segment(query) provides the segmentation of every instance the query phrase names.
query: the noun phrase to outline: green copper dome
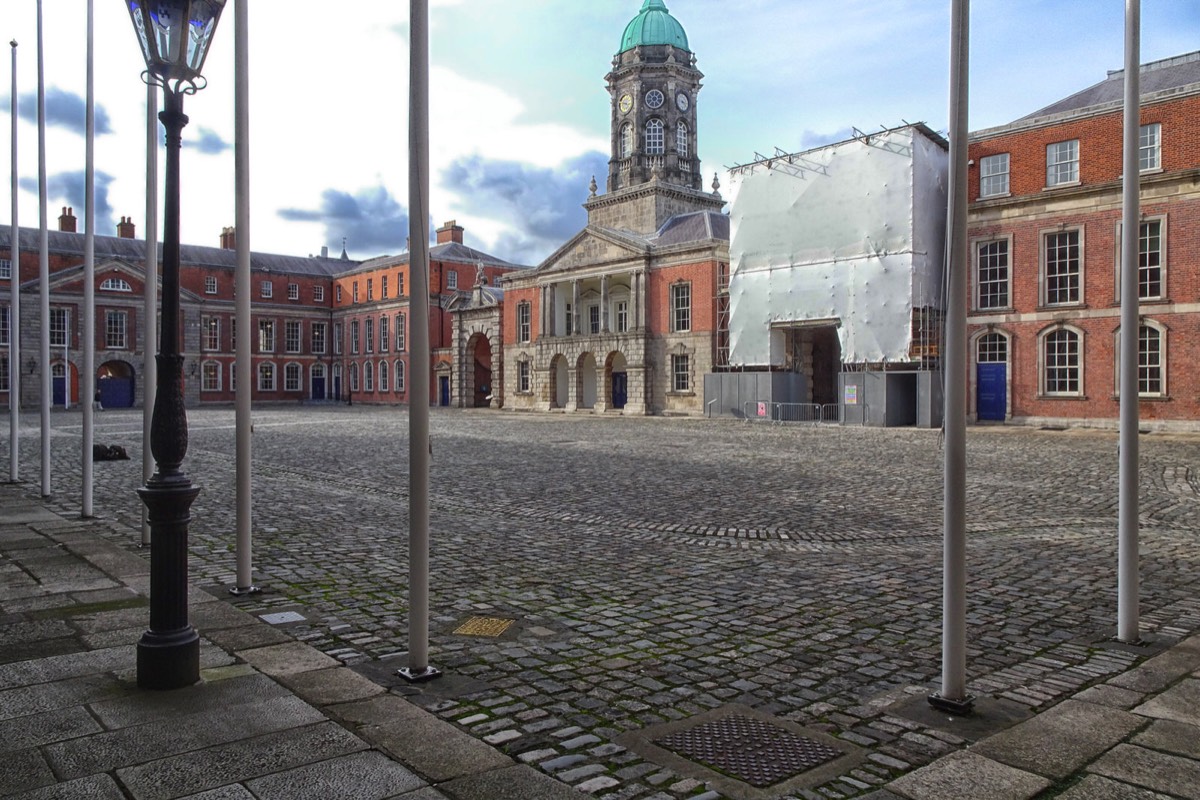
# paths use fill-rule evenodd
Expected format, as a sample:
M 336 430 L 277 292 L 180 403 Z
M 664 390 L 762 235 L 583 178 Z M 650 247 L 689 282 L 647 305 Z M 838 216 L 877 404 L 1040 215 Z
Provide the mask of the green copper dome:
M 625 28 L 618 54 L 622 53 L 642 45 L 672 45 L 690 53 L 686 34 L 681 24 L 670 15 L 663 0 L 645 0 L 640 12 Z

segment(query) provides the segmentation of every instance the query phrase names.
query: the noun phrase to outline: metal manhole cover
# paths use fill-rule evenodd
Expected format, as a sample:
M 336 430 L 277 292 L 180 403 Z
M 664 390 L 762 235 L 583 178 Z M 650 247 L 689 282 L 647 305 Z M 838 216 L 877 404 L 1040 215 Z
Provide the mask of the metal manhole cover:
M 766 787 L 799 774 L 843 755 L 840 751 L 821 743 L 752 717 L 735 714 L 668 735 L 656 743 L 688 758 L 714 768 L 739 780 L 758 788 Z
M 475 616 L 470 618 L 453 631 L 454 634 L 463 635 L 489 637 L 497 637 L 503 634 L 513 624 L 515 620 L 500 618 Z

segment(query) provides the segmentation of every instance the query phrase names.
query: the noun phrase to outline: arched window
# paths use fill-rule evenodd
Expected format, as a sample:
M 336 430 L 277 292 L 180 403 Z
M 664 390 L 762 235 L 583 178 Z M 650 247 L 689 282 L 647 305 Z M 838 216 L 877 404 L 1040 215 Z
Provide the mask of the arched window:
M 261 362 L 258 368 L 258 387 L 259 391 L 276 391 L 275 370 L 275 365 L 270 362 Z
M 1138 341 L 1137 382 L 1139 395 L 1145 397 L 1156 397 L 1165 396 L 1167 392 L 1165 371 L 1166 361 L 1167 330 L 1158 323 L 1147 319 L 1139 326 Z M 1121 352 L 1120 329 L 1115 334 L 1114 348 L 1115 357 L 1114 386 L 1118 396 L 1121 390 L 1120 379 L 1120 358 Z
M 387 361 L 381 361 L 379 364 L 379 376 L 378 383 L 380 392 L 385 392 L 389 391 L 389 369 Z
M 660 155 L 664 153 L 664 126 L 662 121 L 658 119 L 651 119 L 646 123 L 645 140 L 645 145 L 646 153 L 650 155 Z
M 363 369 L 363 379 L 364 385 L 363 387 L 365 392 L 374 392 L 374 368 L 372 362 L 364 362 Z
M 1062 327 L 1051 329 L 1042 335 L 1042 384 L 1043 392 L 1048 395 L 1080 395 L 1082 391 L 1082 337 L 1079 331 L 1069 328 Z
M 688 127 L 685 122 L 679 121 L 677 125 L 676 136 L 676 150 L 677 154 L 680 159 L 687 158 L 689 153 L 688 140 Z
M 631 123 L 625 123 L 622 127 L 620 133 L 620 158 L 627 158 L 632 154 L 634 142 L 633 127 Z
M 127 292 L 132 292 L 132 286 L 122 278 L 111 277 L 104 280 L 100 285 L 100 289 L 104 291 Z
M 403 361 L 397 360 L 395 363 L 395 392 L 405 392 L 405 366 Z
M 1008 356 L 1008 338 L 1004 334 L 993 332 L 979 337 L 977 344 L 977 363 L 1006 363 Z
M 358 391 L 359 387 L 359 369 L 357 363 L 352 362 L 349 366 L 349 383 L 351 391 Z

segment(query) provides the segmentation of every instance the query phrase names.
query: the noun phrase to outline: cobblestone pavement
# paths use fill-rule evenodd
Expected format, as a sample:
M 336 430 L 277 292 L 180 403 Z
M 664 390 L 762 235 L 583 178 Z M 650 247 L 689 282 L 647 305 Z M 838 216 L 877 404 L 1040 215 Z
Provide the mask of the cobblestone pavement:
M 436 409 L 432 415 L 431 661 L 446 677 L 399 692 L 504 751 L 602 799 L 724 797 L 691 771 L 640 755 L 625 734 L 737 703 L 861 748 L 851 769 L 784 796 L 835 798 L 863 794 L 960 746 L 964 740 L 896 713 L 901 702 L 936 692 L 940 676 L 942 451 L 937 431 L 760 425 L 728 421 L 517 414 Z M 1116 433 L 973 427 L 968 435 L 968 680 L 971 693 L 1037 710 L 1130 667 L 1142 654 L 1106 643 L 1115 629 L 1117 454 Z M 254 444 L 255 568 L 265 594 L 230 601 L 256 612 L 296 610 L 307 619 L 287 632 L 380 679 L 401 665 L 407 644 L 407 411 L 326 406 L 256 410 Z M 1141 436 L 1142 631 L 1163 645 L 1200 630 L 1200 598 L 1197 594 L 1200 436 Z M 191 446 L 185 467 L 204 490 L 193 507 L 191 576 L 202 584 L 231 586 L 234 572 L 233 410 L 190 411 Z M 96 463 L 95 514 L 126 525 L 139 520 L 141 413 L 133 410 L 97 414 L 96 443 L 125 445 L 133 461 Z M 54 414 L 54 503 L 78 510 L 79 413 Z M 518 621 L 499 638 L 456 635 L 454 629 L 472 614 Z M 37 481 L 36 415 L 24 415 L 23 477 Z

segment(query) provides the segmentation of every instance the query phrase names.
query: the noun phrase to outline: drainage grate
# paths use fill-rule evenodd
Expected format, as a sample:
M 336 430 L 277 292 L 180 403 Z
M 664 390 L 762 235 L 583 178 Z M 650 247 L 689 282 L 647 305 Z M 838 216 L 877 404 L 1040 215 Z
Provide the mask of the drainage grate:
M 752 717 L 735 714 L 668 735 L 655 743 L 759 788 L 770 786 L 843 755 L 840 751 L 782 728 Z
M 452 632 L 455 634 L 488 637 L 497 637 L 503 634 L 515 621 L 511 619 L 475 616 L 470 618 Z

